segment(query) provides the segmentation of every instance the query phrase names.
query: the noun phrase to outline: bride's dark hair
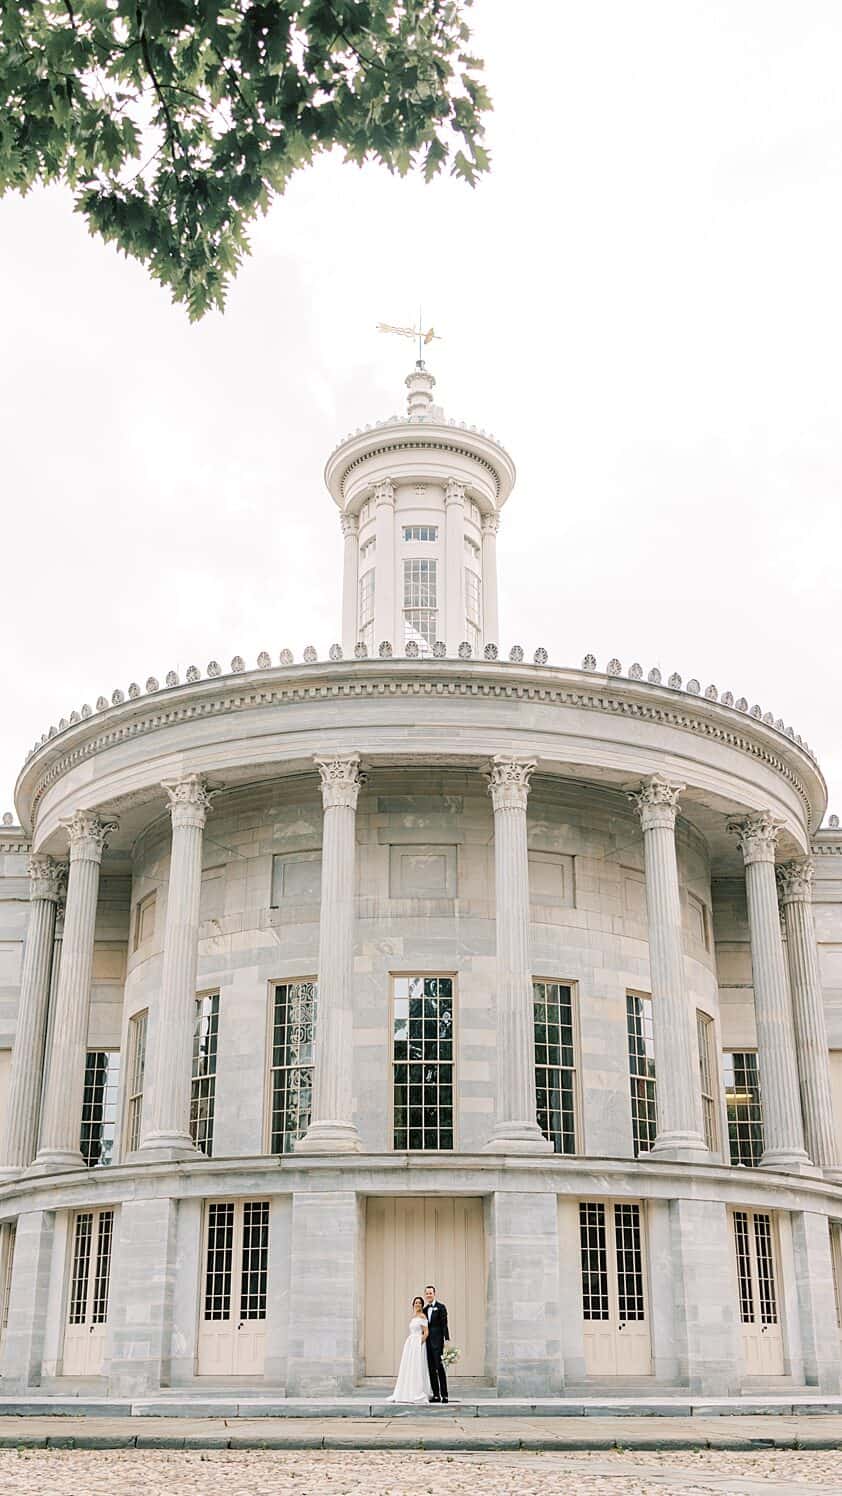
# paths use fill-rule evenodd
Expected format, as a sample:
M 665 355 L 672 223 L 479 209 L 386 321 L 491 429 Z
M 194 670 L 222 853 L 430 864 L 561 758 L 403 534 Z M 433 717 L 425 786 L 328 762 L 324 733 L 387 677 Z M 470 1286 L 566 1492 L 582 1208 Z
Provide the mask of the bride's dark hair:
M 422 1295 L 416 1295 L 412 1301 L 412 1306 L 414 1310 L 416 1304 L 420 1303 L 423 1309 L 424 1305 L 424 1301 Z

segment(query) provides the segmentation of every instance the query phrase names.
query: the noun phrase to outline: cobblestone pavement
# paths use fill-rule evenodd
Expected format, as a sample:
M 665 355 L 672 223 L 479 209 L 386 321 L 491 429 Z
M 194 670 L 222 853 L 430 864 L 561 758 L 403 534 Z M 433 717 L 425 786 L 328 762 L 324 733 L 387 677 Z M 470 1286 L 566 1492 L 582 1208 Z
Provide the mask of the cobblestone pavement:
M 438 1454 L 367 1451 L 106 1451 L 38 1450 L 0 1451 L 0 1492 L 26 1496 L 223 1496 L 364 1496 L 475 1496 L 479 1490 L 486 1496 L 555 1496 L 566 1491 L 581 1496 L 641 1496 L 670 1492 L 675 1496 L 790 1496 L 800 1491 L 836 1496 L 842 1491 L 842 1451 L 679 1452 L 515 1453 Z

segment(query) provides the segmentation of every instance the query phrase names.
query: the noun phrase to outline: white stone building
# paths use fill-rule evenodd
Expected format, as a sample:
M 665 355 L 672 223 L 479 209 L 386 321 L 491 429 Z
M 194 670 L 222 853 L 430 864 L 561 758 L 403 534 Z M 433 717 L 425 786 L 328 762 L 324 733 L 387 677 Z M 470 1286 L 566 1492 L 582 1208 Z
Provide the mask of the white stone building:
M 27 758 L 16 789 L 19 824 L 0 829 L 2 1387 L 98 1388 L 120 1395 L 231 1384 L 293 1396 L 338 1393 L 393 1376 L 412 1294 L 433 1280 L 448 1306 L 462 1374 L 510 1394 L 552 1394 L 589 1385 L 685 1387 L 718 1395 L 764 1384 L 840 1390 L 839 1296 L 842 1099 L 842 831 L 822 828 L 826 788 L 812 752 L 783 722 L 726 693 L 617 663 L 567 670 L 498 645 L 495 533 L 516 474 L 497 440 L 443 417 L 421 365 L 408 377 L 409 411 L 343 440 L 325 469 L 344 535 L 342 638 L 327 661 L 283 655 L 129 687 L 53 726 Z

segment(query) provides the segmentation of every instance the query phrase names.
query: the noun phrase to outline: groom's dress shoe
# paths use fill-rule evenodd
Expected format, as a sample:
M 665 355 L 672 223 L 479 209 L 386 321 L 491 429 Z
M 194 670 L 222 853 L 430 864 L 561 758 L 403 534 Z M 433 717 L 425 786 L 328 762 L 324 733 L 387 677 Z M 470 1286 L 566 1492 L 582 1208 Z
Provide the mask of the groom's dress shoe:
M 437 1396 L 430 1398 L 430 1403 L 441 1403 L 441 1398 Z

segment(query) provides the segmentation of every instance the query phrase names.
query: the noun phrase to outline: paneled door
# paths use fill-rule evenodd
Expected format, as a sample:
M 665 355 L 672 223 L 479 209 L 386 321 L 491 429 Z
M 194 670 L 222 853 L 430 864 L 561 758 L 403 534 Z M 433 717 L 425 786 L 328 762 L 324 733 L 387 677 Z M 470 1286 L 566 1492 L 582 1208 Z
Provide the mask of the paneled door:
M 113 1210 L 77 1212 L 72 1227 L 72 1250 L 66 1326 L 64 1336 L 63 1375 L 83 1377 L 100 1375 L 103 1368 L 109 1293 L 113 1228 Z
M 651 1344 L 648 1318 L 642 1210 L 638 1202 L 615 1203 L 584 1201 L 579 1205 L 585 1360 L 588 1376 L 642 1376 L 651 1373 Z
M 204 1274 L 198 1343 L 198 1375 L 261 1377 L 264 1369 L 268 1263 L 269 1200 L 209 1201 L 205 1212 L 204 1243 Z
M 774 1220 L 770 1213 L 734 1210 L 733 1219 L 745 1374 L 760 1376 L 779 1376 L 784 1374 L 784 1350 L 779 1308 L 777 1259 Z
M 486 1271 L 482 1198 L 456 1197 L 370 1197 L 367 1202 L 365 1248 L 365 1375 L 375 1377 L 395 1376 L 411 1315 L 411 1299 L 430 1283 L 436 1286 L 438 1296 L 447 1306 L 451 1339 L 462 1353 L 452 1375 L 482 1378 L 485 1369 Z

